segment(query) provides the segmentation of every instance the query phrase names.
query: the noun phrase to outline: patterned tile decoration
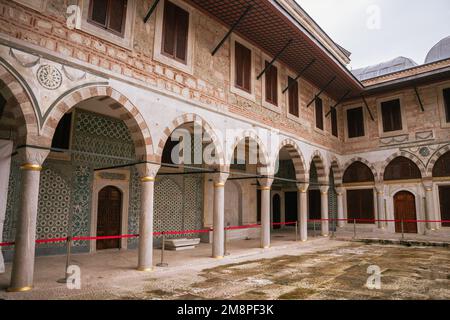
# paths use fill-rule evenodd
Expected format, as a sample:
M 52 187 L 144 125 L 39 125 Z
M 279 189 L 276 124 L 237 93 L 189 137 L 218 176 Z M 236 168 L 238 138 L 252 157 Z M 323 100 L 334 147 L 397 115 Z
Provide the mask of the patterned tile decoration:
M 337 194 L 335 188 L 334 176 L 330 170 L 329 180 L 330 186 L 328 192 L 328 198 L 329 214 L 329 218 L 337 218 Z M 330 222 L 329 226 L 331 231 L 334 228 L 337 223 L 338 222 Z
M 74 153 L 69 161 L 60 161 L 48 159 L 43 165 L 44 169 L 41 173 L 37 227 L 37 239 L 63 237 L 69 234 L 75 236 L 86 236 L 90 234 L 90 221 L 92 206 L 92 190 L 94 175 L 94 169 L 130 163 L 135 158 L 133 142 L 126 126 L 123 121 L 76 109 L 72 142 L 72 149 L 84 153 Z M 158 179 L 155 186 L 155 231 L 169 230 L 199 229 L 203 226 L 202 215 L 203 198 L 202 185 L 202 177 L 186 175 L 169 179 L 167 178 Z M 13 160 L 9 184 L 7 210 L 4 228 L 4 241 L 14 241 L 15 235 L 15 227 L 20 196 L 20 176 L 19 163 Z M 127 233 L 134 234 L 139 233 L 140 195 L 140 179 L 136 168 L 131 167 L 129 215 L 128 220 L 129 229 Z M 36 248 L 45 249 L 46 254 L 61 252 L 62 243 L 40 245 Z M 82 251 L 88 251 L 89 243 L 84 242 L 75 242 L 75 246 Z M 137 247 L 138 239 L 129 239 L 128 244 L 130 248 Z M 119 158 L 104 157 L 103 155 L 113 156 Z

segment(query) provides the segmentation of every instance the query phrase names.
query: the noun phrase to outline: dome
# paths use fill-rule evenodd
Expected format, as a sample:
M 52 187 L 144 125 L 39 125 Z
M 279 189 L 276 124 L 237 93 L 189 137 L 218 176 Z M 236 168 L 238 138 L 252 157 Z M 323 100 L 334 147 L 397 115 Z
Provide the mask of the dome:
M 434 62 L 450 58 L 450 36 L 443 39 L 436 44 L 428 53 L 425 60 L 425 64 Z
M 418 65 L 416 62 L 409 58 L 403 57 L 397 57 L 395 59 L 375 65 L 363 68 L 353 70 L 352 72 L 356 78 L 357 78 L 361 81 L 400 71 L 414 67 Z

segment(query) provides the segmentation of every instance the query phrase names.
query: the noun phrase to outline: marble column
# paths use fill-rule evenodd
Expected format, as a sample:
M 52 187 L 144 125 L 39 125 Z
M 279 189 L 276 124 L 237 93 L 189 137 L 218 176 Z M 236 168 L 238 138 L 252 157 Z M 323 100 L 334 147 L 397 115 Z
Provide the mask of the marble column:
M 435 221 L 437 220 L 437 216 L 435 213 L 434 203 L 433 198 L 433 184 L 432 180 L 423 180 L 423 185 L 425 192 L 425 196 L 426 216 L 425 214 L 426 220 L 430 220 Z M 433 231 L 438 229 L 439 227 L 439 223 L 434 222 L 430 222 L 426 224 L 428 229 Z
M 20 167 L 21 171 L 21 185 L 20 200 L 18 216 L 16 227 L 15 246 L 10 286 L 8 292 L 22 292 L 31 290 L 33 285 L 35 253 L 36 228 L 38 205 L 40 174 L 42 169 L 42 165 L 50 151 L 30 148 L 24 148 L 19 150 L 19 157 L 22 164 Z
M 322 186 L 321 188 L 320 186 L 321 200 L 321 219 L 324 219 L 321 223 L 321 235 L 324 236 L 328 236 L 329 232 L 329 221 L 326 219 L 329 219 L 328 200 L 328 193 L 329 187 L 327 186 Z
M 138 265 L 137 269 L 140 271 L 149 272 L 153 270 L 153 237 L 154 203 L 154 189 L 155 179 L 160 166 L 153 164 L 140 164 L 138 168 L 141 178 L 141 207 L 139 223 L 139 236 L 138 261 Z
M 308 217 L 308 205 L 307 201 L 308 197 L 308 184 L 303 183 L 301 184 L 297 184 L 298 192 L 298 220 L 299 226 L 298 231 L 300 240 L 303 242 L 307 241 L 308 235 L 308 227 L 307 223 Z
M 343 195 L 345 191 L 345 188 L 341 187 L 336 187 L 337 199 L 337 219 L 338 217 L 337 226 L 340 228 L 344 227 L 346 223 L 345 222 L 343 219 L 345 219 L 344 214 L 344 210 Z
M 271 190 L 271 186 L 274 180 L 270 178 L 264 178 L 262 179 L 258 179 L 260 185 L 261 195 L 261 248 L 265 249 L 270 247 L 271 237 L 271 217 L 270 210 Z
M 375 190 L 376 188 L 377 198 L 377 207 L 378 211 L 377 218 L 379 220 L 387 220 L 386 217 L 385 207 L 384 198 L 384 189 L 385 189 L 384 185 L 376 185 Z M 387 225 L 387 221 L 378 221 L 378 223 L 377 224 L 379 228 L 384 229 L 385 229 Z
M 224 210 L 225 184 L 229 174 L 221 173 L 213 174 L 214 192 L 213 219 L 213 250 L 212 254 L 213 258 L 218 259 L 222 259 L 225 253 L 224 250 L 224 232 L 225 225 Z

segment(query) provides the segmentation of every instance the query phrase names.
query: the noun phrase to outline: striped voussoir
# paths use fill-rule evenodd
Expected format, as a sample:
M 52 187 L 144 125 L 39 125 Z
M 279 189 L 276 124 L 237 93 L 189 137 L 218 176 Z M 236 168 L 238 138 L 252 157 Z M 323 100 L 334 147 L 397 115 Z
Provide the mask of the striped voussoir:
M 333 157 L 333 158 L 330 165 L 331 167 L 334 179 L 334 184 L 338 186 L 342 184 L 343 182 L 343 172 L 338 160 L 336 159 L 338 158 Z
M 366 165 L 371 170 L 375 180 L 378 180 L 379 175 L 375 167 L 375 166 L 365 159 L 360 157 L 353 157 L 355 158 L 351 158 L 344 166 L 342 171 L 344 175 L 346 171 L 353 163 L 358 162 L 360 162 Z
M 223 169 L 224 161 L 224 154 L 222 146 L 216 134 L 210 125 L 200 116 L 196 114 L 190 113 L 188 114 L 184 114 L 179 116 L 170 123 L 170 125 L 165 128 L 157 146 L 157 150 L 155 154 L 156 158 L 161 161 L 164 148 L 165 145 L 174 131 L 183 125 L 190 124 L 192 123 L 201 127 L 210 140 L 214 145 L 216 154 L 219 161 L 219 167 Z
M 283 140 L 280 145 L 278 150 L 286 149 L 289 154 L 294 166 L 295 173 L 297 181 L 308 181 L 309 177 L 305 167 L 306 164 L 302 153 L 300 149 L 295 141 L 289 138 Z
M 390 156 L 384 161 L 380 171 L 380 180 L 384 175 L 384 173 L 387 166 L 394 160 L 399 157 L 403 157 L 408 159 L 415 163 L 419 169 L 423 178 L 426 177 L 426 170 L 425 166 L 419 158 L 412 154 L 408 152 L 402 151 L 398 152 L 397 152 Z
M 47 118 L 42 132 L 43 136 L 48 138 L 51 145 L 51 139 L 61 118 L 66 113 L 82 101 L 95 97 L 109 97 L 117 102 L 111 107 L 118 111 L 120 119 L 124 121 L 129 130 L 135 146 L 136 155 L 139 160 L 146 161 L 154 161 L 153 144 L 149 129 L 143 117 L 135 106 L 131 103 L 129 99 L 113 88 L 105 86 L 95 86 L 91 87 L 86 87 L 71 93 L 55 106 Z
M 326 162 L 325 162 L 321 153 L 317 150 L 312 154 L 310 163 L 314 163 L 314 164 L 316 168 L 318 177 L 318 181 L 321 183 L 327 183 L 328 181 L 328 175 L 326 166 Z
M 447 153 L 448 152 L 450 152 L 450 144 L 449 144 L 442 147 L 433 154 L 428 163 L 428 165 L 426 170 L 427 174 L 426 176 L 428 177 L 432 177 L 433 173 L 433 170 L 436 163 L 439 159 L 441 157 Z
M 14 122 L 18 138 L 18 144 L 32 144 L 37 141 L 38 133 L 38 123 L 32 101 L 25 89 L 20 83 L 4 66 L 0 64 L 0 91 L 7 102 L 5 112 L 6 119 Z

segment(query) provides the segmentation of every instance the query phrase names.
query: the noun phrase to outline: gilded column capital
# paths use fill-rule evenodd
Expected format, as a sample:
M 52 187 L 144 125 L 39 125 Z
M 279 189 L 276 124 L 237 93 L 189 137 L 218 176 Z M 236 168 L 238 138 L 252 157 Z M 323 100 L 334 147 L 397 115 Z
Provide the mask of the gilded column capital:
M 309 184 L 307 183 L 297 183 L 297 188 L 300 193 L 307 193 L 309 186 Z
M 160 168 L 159 164 L 144 163 L 142 164 L 138 164 L 137 167 L 139 174 L 141 178 L 141 182 L 154 182 L 157 174 Z
M 35 148 L 31 147 L 26 147 L 18 150 L 18 155 L 21 163 L 20 168 L 21 170 L 34 171 L 42 171 L 42 166 L 48 155 L 50 151 L 46 149 Z
M 272 182 L 273 184 L 274 179 L 270 177 L 266 177 L 264 178 L 259 178 L 258 180 L 260 187 L 261 190 L 270 190 L 271 188 Z
M 319 188 L 322 195 L 328 194 L 329 188 L 329 186 L 320 186 L 320 188 Z

